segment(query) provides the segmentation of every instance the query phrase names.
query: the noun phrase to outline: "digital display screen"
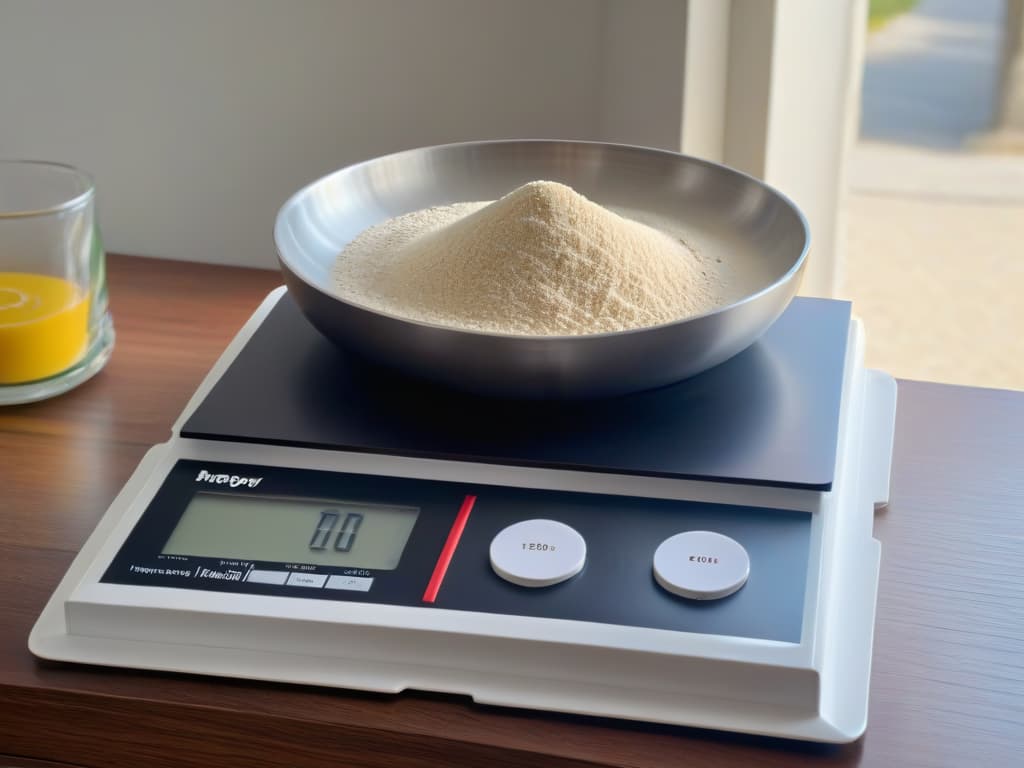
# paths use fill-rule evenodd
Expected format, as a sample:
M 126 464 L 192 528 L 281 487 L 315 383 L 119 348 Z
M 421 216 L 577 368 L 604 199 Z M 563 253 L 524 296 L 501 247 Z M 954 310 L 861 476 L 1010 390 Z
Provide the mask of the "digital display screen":
M 357 502 L 276 497 L 259 497 L 207 492 L 194 495 L 163 548 L 162 554 L 390 570 L 396 569 L 420 509 L 415 507 L 369 504 Z

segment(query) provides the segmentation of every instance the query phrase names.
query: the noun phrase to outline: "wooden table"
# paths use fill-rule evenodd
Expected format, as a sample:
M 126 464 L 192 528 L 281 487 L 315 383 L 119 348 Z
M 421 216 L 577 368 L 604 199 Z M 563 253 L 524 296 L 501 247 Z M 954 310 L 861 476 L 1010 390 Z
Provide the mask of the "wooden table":
M 1024 393 L 900 381 L 891 505 L 877 515 L 875 530 L 883 551 L 869 726 L 865 738 L 849 746 L 831 747 L 672 728 L 477 707 L 462 698 L 415 694 L 391 697 L 278 685 L 40 663 L 26 649 L 28 632 L 72 558 L 149 446 L 167 439 L 172 423 L 203 376 L 266 292 L 280 281 L 274 272 L 111 256 L 109 262 L 110 291 L 118 338 L 113 358 L 101 375 L 76 390 L 49 402 L 0 409 L 0 765 L 42 766 L 49 762 L 91 766 L 394 766 L 398 765 L 721 766 L 735 765 L 1010 766 L 1024 763 Z

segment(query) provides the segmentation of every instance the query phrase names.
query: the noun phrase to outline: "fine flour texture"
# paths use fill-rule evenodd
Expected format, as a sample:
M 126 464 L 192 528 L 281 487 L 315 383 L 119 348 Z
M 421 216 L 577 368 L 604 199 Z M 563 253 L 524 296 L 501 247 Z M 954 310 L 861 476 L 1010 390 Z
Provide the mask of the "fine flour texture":
M 458 328 L 505 334 L 540 335 L 578 335 L 650 327 L 708 311 L 722 304 L 723 288 L 716 260 L 702 257 L 680 239 L 603 208 L 563 184 L 535 180 L 494 201 L 458 203 L 404 214 L 367 229 L 351 242 L 337 258 L 332 275 L 336 294 L 348 301 L 405 318 Z

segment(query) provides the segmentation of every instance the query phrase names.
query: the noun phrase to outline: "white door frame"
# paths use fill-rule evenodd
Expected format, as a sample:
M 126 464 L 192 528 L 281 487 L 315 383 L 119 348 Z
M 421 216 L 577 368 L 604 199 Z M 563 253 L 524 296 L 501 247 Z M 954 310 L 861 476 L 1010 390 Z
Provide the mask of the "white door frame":
M 847 187 L 845 164 L 857 132 L 867 8 L 867 0 L 687 0 L 679 150 L 721 162 L 764 180 L 792 198 L 810 221 L 812 245 L 801 293 L 828 297 L 836 295 L 842 274 L 845 228 L 842 206 Z

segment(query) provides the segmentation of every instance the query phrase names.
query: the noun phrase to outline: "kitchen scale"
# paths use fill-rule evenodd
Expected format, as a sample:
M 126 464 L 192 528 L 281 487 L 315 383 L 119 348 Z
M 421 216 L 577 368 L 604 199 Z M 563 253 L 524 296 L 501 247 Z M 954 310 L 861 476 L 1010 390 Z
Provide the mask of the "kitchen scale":
M 872 530 L 874 505 L 887 501 L 896 391 L 892 377 L 863 367 L 863 333 L 847 302 L 797 297 L 757 343 L 725 363 L 679 384 L 624 397 L 586 402 L 498 401 L 457 393 L 372 367 L 334 346 L 310 325 L 283 287 L 271 293 L 225 351 L 177 421 L 169 441 L 151 448 L 82 549 L 31 631 L 29 647 L 39 658 L 395 693 L 410 689 L 465 694 L 482 703 L 834 742 L 851 741 L 865 731 L 879 556 Z

